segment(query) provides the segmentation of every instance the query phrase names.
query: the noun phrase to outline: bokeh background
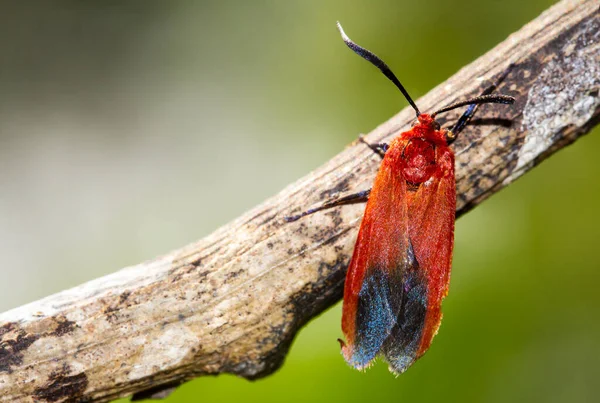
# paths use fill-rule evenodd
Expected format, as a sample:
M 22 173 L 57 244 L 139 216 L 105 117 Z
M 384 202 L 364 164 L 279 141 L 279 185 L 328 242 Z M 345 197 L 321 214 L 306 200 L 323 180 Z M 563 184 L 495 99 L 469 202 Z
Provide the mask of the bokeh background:
M 344 47 L 334 26 L 340 19 L 350 36 L 386 59 L 416 99 L 495 45 L 552 4 L 550 0 L 464 0 L 262 1 L 103 1 L 3 2 L 0 17 L 0 246 L 1 266 L 0 307 L 3 311 L 166 252 L 203 237 L 319 165 L 406 105 L 397 90 L 383 77 Z M 403 375 L 395 379 L 381 362 L 364 374 L 347 368 L 338 350 L 340 304 L 309 323 L 295 341 L 283 368 L 268 378 L 252 382 L 226 375 L 197 379 L 179 388 L 166 402 L 363 402 L 414 402 L 445 401 L 476 402 L 597 402 L 600 373 L 600 265 L 599 261 L 600 133 L 597 128 L 458 221 L 451 293 L 445 301 L 443 325 L 428 354 Z

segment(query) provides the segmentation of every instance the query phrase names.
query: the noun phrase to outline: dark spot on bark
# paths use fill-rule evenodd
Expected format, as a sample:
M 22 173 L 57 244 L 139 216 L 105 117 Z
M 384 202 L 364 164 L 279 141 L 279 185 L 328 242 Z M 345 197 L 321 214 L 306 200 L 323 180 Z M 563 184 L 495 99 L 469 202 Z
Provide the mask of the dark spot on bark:
M 303 235 L 306 233 L 307 227 L 305 223 L 303 222 L 299 224 L 293 232 L 299 235 Z
M 109 306 L 104 309 L 104 314 L 105 314 L 108 321 L 111 322 L 115 321 L 119 318 L 118 317 L 116 313 L 118 310 L 119 312 L 119 308 L 113 306 Z
M 274 246 L 272 242 L 268 242 L 267 245 L 267 246 L 269 249 L 273 249 Z
M 197 273 L 199 274 L 198 275 L 200 282 L 203 282 L 210 272 L 210 270 L 206 270 L 202 272 Z
M 332 218 L 333 226 L 337 228 L 338 227 L 343 224 L 343 220 L 341 216 L 340 211 L 339 209 L 334 209 L 329 212 L 328 215 Z
M 0 336 L 2 336 L 4 340 L 0 340 L 0 373 L 3 372 L 12 373 L 12 367 L 20 365 L 23 361 L 23 356 L 22 352 L 31 346 L 40 337 L 39 335 L 29 334 L 22 329 L 18 328 L 17 324 L 12 322 L 3 325 L 0 331 Z M 11 336 L 7 334 L 13 331 L 16 331 L 16 337 L 7 338 Z
M 323 191 L 319 194 L 319 200 L 323 200 L 326 198 L 330 198 L 333 196 L 349 190 L 349 182 L 354 178 L 354 174 L 349 174 L 347 176 L 331 189 Z
M 244 272 L 243 268 L 233 272 L 228 273 L 225 277 L 225 281 L 227 281 L 233 278 L 237 278 L 238 276 Z
M 303 244 L 300 248 L 298 252 L 298 253 L 300 256 L 304 256 L 307 249 L 307 245 L 305 244 Z
M 484 176 L 485 173 L 484 172 L 482 169 L 478 169 L 470 175 L 469 174 L 468 181 L 468 182 L 472 184 L 479 180 L 480 178 Z
M 111 322 L 115 321 L 119 319 L 118 312 L 130 306 L 134 303 L 127 303 L 127 301 L 133 293 L 130 291 L 123 291 L 119 296 L 118 303 L 111 305 L 104 309 L 104 313 L 106 314 L 107 319 Z M 121 319 L 124 317 L 121 315 Z
M 174 283 L 180 281 L 183 276 L 196 268 L 196 266 L 192 265 L 176 265 L 168 271 L 167 277 L 170 279 L 171 283 Z
M 129 297 L 131 294 L 131 292 L 129 291 L 125 291 L 120 295 L 119 299 L 119 303 L 121 304 L 125 302 Z
M 324 245 L 330 244 L 334 242 L 339 238 L 344 235 L 354 228 L 348 227 L 344 229 L 340 232 L 336 227 L 329 226 L 322 229 L 312 236 L 311 235 L 311 240 L 316 243 Z
M 310 239 L 316 244 L 322 243 L 323 242 L 328 239 L 332 238 L 336 234 L 336 230 L 334 227 L 330 226 L 325 226 L 327 227 L 322 227 L 318 229 L 318 231 L 310 236 Z
M 81 373 L 73 375 L 68 375 L 70 368 L 68 365 L 64 364 L 62 369 L 52 372 L 49 377 L 45 385 L 34 390 L 34 396 L 39 399 L 49 402 L 63 401 L 64 402 L 76 402 L 83 401 L 80 399 L 88 385 L 88 380 L 85 373 Z
M 178 320 L 181 321 L 185 320 L 185 315 L 184 315 L 180 313 L 179 315 L 178 313 Z
M 59 337 L 65 334 L 67 334 L 73 332 L 77 326 L 75 322 L 67 320 L 65 317 L 57 317 L 56 320 L 57 326 L 55 330 L 48 335 L 52 336 L 56 336 Z

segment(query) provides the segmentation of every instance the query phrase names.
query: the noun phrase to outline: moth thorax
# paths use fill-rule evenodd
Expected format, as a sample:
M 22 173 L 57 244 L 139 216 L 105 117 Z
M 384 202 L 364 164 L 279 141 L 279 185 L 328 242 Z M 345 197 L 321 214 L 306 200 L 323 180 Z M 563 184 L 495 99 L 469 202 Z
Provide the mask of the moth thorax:
M 431 142 L 425 139 L 419 138 L 413 138 L 408 141 L 402 153 L 402 158 L 404 163 L 402 168 L 404 177 L 407 181 L 413 184 L 419 184 L 428 180 L 435 171 L 436 159 L 435 145 Z

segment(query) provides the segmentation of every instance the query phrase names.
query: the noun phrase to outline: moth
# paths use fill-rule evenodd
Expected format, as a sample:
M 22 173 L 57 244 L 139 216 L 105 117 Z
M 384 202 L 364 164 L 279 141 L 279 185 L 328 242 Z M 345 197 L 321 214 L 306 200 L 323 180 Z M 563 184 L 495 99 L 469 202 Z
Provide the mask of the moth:
M 486 88 L 480 96 L 454 103 L 429 114 L 421 112 L 403 86 L 388 66 L 373 53 L 351 41 L 338 22 L 337 27 L 346 45 L 357 54 L 371 63 L 396 85 L 415 111 L 417 120 L 411 129 L 402 133 L 387 144 L 366 144 L 383 159 L 371 189 L 336 199 L 297 215 L 285 218 L 290 222 L 315 212 L 347 204 L 366 202 L 366 207 L 345 281 L 342 320 L 342 329 L 345 340 L 340 342 L 343 355 L 348 364 L 357 369 L 365 369 L 379 354 L 388 362 L 390 371 L 396 374 L 402 373 L 427 351 L 441 323 L 441 302 L 448 292 L 453 248 L 456 201 L 454 155 L 450 145 L 467 125 L 482 103 L 514 104 L 514 97 L 492 93 L 512 68 L 511 65 L 495 83 Z M 450 129 L 442 128 L 436 120 L 438 114 L 466 106 L 466 111 Z

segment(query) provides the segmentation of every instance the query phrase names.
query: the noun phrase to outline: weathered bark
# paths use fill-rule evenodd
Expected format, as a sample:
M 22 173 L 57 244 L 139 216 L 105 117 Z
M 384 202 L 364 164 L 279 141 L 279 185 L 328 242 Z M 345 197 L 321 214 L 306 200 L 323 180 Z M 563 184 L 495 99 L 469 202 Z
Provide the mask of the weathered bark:
M 151 389 L 152 393 L 197 376 L 227 372 L 251 379 L 268 375 L 280 366 L 299 327 L 341 298 L 345 269 L 349 261 L 363 206 L 346 206 L 286 225 L 282 216 L 341 194 L 369 188 L 381 160 L 363 145 L 355 143 L 317 170 L 208 237 L 165 256 L 120 271 L 0 315 L 0 401 L 104 401 Z M 484 105 L 475 120 L 455 143 L 457 182 L 457 214 L 464 213 L 527 171 L 554 152 L 577 139 L 596 123 L 600 114 L 600 13 L 597 0 L 561 2 L 416 102 L 424 112 L 476 94 L 511 62 L 517 65 L 498 90 L 518 99 L 514 107 Z M 367 136 L 372 143 L 390 139 L 408 127 L 415 114 L 407 108 Z M 443 115 L 450 122 L 459 112 Z

